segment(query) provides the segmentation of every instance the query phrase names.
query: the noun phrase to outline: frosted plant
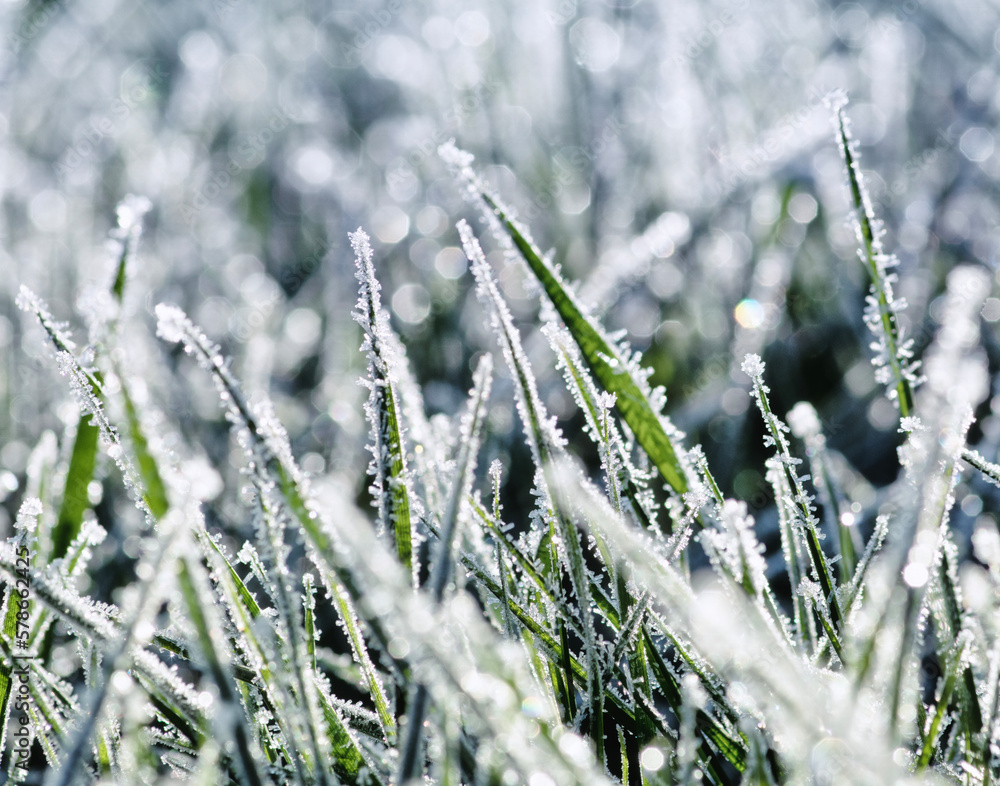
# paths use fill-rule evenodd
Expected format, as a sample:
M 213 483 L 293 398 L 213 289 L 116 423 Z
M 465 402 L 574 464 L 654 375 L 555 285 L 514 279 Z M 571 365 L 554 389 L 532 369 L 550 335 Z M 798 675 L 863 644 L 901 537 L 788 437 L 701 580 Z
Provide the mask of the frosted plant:
M 360 350 L 368 355 L 368 372 L 360 382 L 369 388 L 370 395 L 365 407 L 373 439 L 369 447 L 373 456 L 369 471 L 373 476 L 372 494 L 378 511 L 380 526 L 391 535 L 402 564 L 412 568 L 416 577 L 417 563 L 413 556 L 414 541 L 406 465 L 406 449 L 403 440 L 395 367 L 397 361 L 387 315 L 381 305 L 380 285 L 375 275 L 372 251 L 368 236 L 360 229 L 350 236 L 356 259 L 360 295 L 354 316 L 364 332 L 364 342 Z
M 675 492 L 683 495 L 694 478 L 692 471 L 679 447 L 683 436 L 662 412 L 665 402 L 664 390 L 648 385 L 649 370 L 641 366 L 640 357 L 608 336 L 599 322 L 587 313 L 563 278 L 559 268 L 536 248 L 527 229 L 479 177 L 472 167 L 473 157 L 448 142 L 438 151 L 461 185 L 465 196 L 480 209 L 501 247 L 509 249 L 513 243 L 578 345 L 593 375 L 604 388 L 618 397 L 616 401 L 620 413 L 653 463 Z
M 817 598 L 821 622 L 831 645 L 842 656 L 840 640 L 844 624 L 844 618 L 827 558 L 821 547 L 821 536 L 812 497 L 804 486 L 810 476 L 799 474 L 797 467 L 801 464 L 801 460 L 792 456 L 786 435 L 790 429 L 772 412 L 768 399 L 769 388 L 763 383 L 765 365 L 758 355 L 748 354 L 744 360 L 741 370 L 751 378 L 753 396 L 764 420 L 767 431 L 764 437 L 765 446 L 775 448 L 775 471 L 788 478 L 787 492 L 778 495 L 778 504 L 785 506 L 794 518 L 792 527 L 793 537 L 802 537 L 806 544 L 813 580 L 819 583 L 821 591 Z
M 845 93 L 835 92 L 827 99 L 833 112 L 838 146 L 847 169 L 849 190 L 854 207 L 851 217 L 859 245 L 858 256 L 867 269 L 871 284 L 864 318 L 875 339 L 871 346 L 877 381 L 886 386 L 887 395 L 897 406 L 902 417 L 909 415 L 913 408 L 913 390 L 920 381 L 917 375 L 920 363 L 913 360 L 913 341 L 905 336 L 899 326 L 899 315 L 906 307 L 905 301 L 895 296 L 894 291 L 897 276 L 893 269 L 898 266 L 898 260 L 884 251 L 881 240 L 885 233 L 881 220 L 876 219 L 858 160 L 857 146 L 850 133 L 850 123 L 844 110 L 847 100 Z
M 17 493 L 20 512 L 0 553 L 0 703 L 7 744 L 23 725 L 51 784 L 193 782 L 292 785 L 667 783 L 691 784 L 928 783 L 996 784 L 1000 779 L 1000 605 L 1000 550 L 990 498 L 962 500 L 962 513 L 973 517 L 973 561 L 964 561 L 957 503 L 973 471 L 1000 481 L 1000 469 L 966 442 L 990 383 L 977 315 L 991 283 L 984 270 L 957 268 L 934 312 L 942 327 L 923 361 L 928 382 L 912 397 L 916 374 L 905 343 L 880 316 L 899 309 L 844 125 L 837 129 L 875 274 L 882 377 L 901 406 L 902 474 L 875 490 L 835 447 L 834 432 L 806 402 L 779 418 L 776 368 L 753 352 L 742 359 L 765 430 L 767 496 L 736 500 L 708 442 L 685 450 L 639 357 L 583 306 L 551 255 L 541 255 L 525 229 L 471 168 L 471 157 L 447 146 L 442 152 L 503 246 L 518 253 L 544 294 L 538 319 L 566 389 L 578 409 L 560 422 L 535 376 L 518 320 L 469 224 L 457 224 L 475 285 L 462 319 L 486 319 L 510 376 L 521 432 L 511 435 L 504 405 L 491 396 L 493 357 L 483 353 L 473 370 L 466 406 L 429 416 L 401 339 L 391 329 L 369 239 L 361 230 L 349 236 L 356 263 L 371 471 L 356 462 L 345 402 L 317 398 L 341 429 L 322 449 L 346 454 L 329 473 L 300 471 L 295 450 L 326 434 L 281 393 L 248 395 L 218 344 L 175 305 L 156 307 L 158 336 L 193 357 L 215 388 L 236 444 L 190 444 L 221 428 L 198 404 L 176 428 L 166 414 L 188 383 L 179 351 L 159 370 L 129 354 L 126 338 L 149 334 L 144 314 L 110 307 L 125 296 L 144 202 L 126 200 L 119 209 L 114 284 L 87 306 L 97 308 L 89 346 L 81 352 L 39 299 L 25 291 L 20 302 L 41 324 L 84 416 L 40 434 L 22 478 L 0 471 L 3 493 Z M 189 480 L 205 469 L 214 455 L 217 497 Z M 8 753 L 2 765 L 10 782 L 31 781 Z M 920 658 L 940 664 L 940 678 L 919 675 Z M 19 662 L 27 662 L 28 700 L 18 692 Z M 438 235 L 425 214 L 417 223 L 428 242 Z M 150 526 L 135 528 L 129 493 Z M 197 308 L 216 332 L 215 303 Z
M 847 501 L 838 479 L 832 456 L 827 446 L 821 423 L 815 408 L 807 402 L 799 402 L 788 413 L 787 418 L 792 434 L 804 442 L 810 468 L 810 476 L 822 502 L 828 525 L 827 530 L 837 535 L 840 560 L 838 564 L 841 583 L 851 581 L 856 564 L 857 530 L 854 526 L 855 515 L 848 507 Z

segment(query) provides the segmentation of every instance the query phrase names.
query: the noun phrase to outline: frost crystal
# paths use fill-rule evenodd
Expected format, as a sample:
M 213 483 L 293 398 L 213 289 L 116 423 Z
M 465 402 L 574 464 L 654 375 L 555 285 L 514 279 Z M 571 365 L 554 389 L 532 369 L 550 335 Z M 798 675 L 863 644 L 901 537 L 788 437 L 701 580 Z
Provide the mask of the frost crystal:
M 765 365 L 758 354 L 751 353 L 746 355 L 741 367 L 743 372 L 752 379 L 755 379 L 763 376 Z
M 165 303 L 160 303 L 155 308 L 155 314 L 157 318 L 157 335 L 166 341 L 172 343 L 177 343 L 182 340 L 190 323 L 183 311 L 179 308 Z
M 787 414 L 788 423 L 794 435 L 801 439 L 811 438 L 820 434 L 822 429 L 819 418 L 814 407 L 807 402 L 798 402 Z
M 27 497 L 22 503 L 18 512 L 15 524 L 15 528 L 20 532 L 29 537 L 33 535 L 37 527 L 37 518 L 43 514 L 43 506 L 40 499 L 33 497 Z

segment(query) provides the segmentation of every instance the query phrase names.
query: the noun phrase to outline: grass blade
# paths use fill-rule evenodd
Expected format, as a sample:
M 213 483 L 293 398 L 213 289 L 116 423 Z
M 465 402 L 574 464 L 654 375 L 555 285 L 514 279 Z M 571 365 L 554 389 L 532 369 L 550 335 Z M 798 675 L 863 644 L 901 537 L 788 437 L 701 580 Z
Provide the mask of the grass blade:
M 639 369 L 633 359 L 622 353 L 597 322 L 587 316 L 559 273 L 534 245 L 527 232 L 471 169 L 472 156 L 445 145 L 440 153 L 464 182 L 469 193 L 483 205 L 487 220 L 498 223 L 522 255 L 577 344 L 590 370 L 606 391 L 615 395 L 617 409 L 667 483 L 679 494 L 689 491 L 689 475 L 673 443 L 683 438 L 661 413 L 662 403 L 647 386 L 647 373 Z
M 257 758 L 251 747 L 251 737 L 244 722 L 244 714 L 237 701 L 232 686 L 232 677 L 223 658 L 224 649 L 221 639 L 221 625 L 202 604 L 201 599 L 208 596 L 207 579 L 200 574 L 201 566 L 183 558 L 177 561 L 178 583 L 190 620 L 198 635 L 198 642 L 209 668 L 214 683 L 219 693 L 219 699 L 224 709 L 216 714 L 223 739 L 233 739 L 243 775 L 251 786 L 262 786 L 268 779 L 259 772 Z
M 889 398 L 896 403 L 902 418 L 912 414 L 914 403 L 913 390 L 918 383 L 916 372 L 920 364 L 912 361 L 912 340 L 904 340 L 898 325 L 899 306 L 894 297 L 892 285 L 897 277 L 888 271 L 898 263 L 894 258 L 885 254 L 881 242 L 883 229 L 875 217 L 858 161 L 845 112 L 846 99 L 838 93 L 831 101 L 836 129 L 837 143 L 846 167 L 852 201 L 854 206 L 853 219 L 860 247 L 858 254 L 868 273 L 871 283 L 866 320 L 875 336 L 878 353 L 874 359 L 877 381 L 886 384 Z
M 439 547 L 431 581 L 431 593 L 435 603 L 440 604 L 452 573 L 452 551 L 461 512 L 466 504 L 473 484 L 481 431 L 487 412 L 487 407 L 492 380 L 492 356 L 484 355 L 479 362 L 474 377 L 474 388 L 470 396 L 469 407 L 462 420 L 458 466 L 458 474 L 449 498 L 439 540 Z M 421 683 L 415 690 L 408 721 L 408 730 L 401 754 L 397 782 L 404 783 L 417 776 L 421 768 L 418 759 L 424 716 L 427 708 L 428 694 L 426 687 Z
M 566 516 L 551 491 L 554 479 L 551 474 L 551 461 L 562 455 L 563 445 L 562 437 L 540 401 L 532 372 L 509 311 L 497 287 L 479 244 L 467 223 L 462 220 L 457 227 L 477 282 L 477 295 L 489 310 L 491 323 L 515 383 L 515 393 L 525 432 L 537 468 L 542 492 L 553 513 L 571 583 L 577 598 L 587 662 L 587 692 L 591 736 L 595 744 L 598 761 L 604 762 L 603 702 L 604 692 L 600 683 L 603 673 L 602 660 L 594 626 L 591 585 L 578 529 Z
M 412 551 L 413 532 L 411 522 L 405 448 L 400 427 L 399 404 L 393 366 L 395 362 L 388 318 L 381 305 L 380 285 L 374 273 L 373 255 L 368 236 L 360 228 L 349 237 L 355 253 L 360 292 L 355 319 L 362 327 L 365 337 L 361 349 L 368 357 L 368 374 L 360 380 L 371 392 L 365 407 L 372 429 L 372 443 L 370 447 L 373 455 L 370 472 L 374 475 L 373 491 L 381 528 L 392 533 L 396 551 L 401 563 L 410 569 L 416 584 L 417 570 Z

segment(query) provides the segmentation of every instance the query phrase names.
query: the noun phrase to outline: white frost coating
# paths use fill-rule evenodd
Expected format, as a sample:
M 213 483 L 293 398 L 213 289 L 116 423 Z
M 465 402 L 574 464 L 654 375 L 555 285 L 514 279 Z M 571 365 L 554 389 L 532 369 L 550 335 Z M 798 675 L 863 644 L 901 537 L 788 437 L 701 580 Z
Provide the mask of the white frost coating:
M 492 271 L 469 224 L 462 219 L 457 227 L 477 285 L 477 297 L 489 311 L 491 324 L 509 367 L 518 391 L 517 406 L 536 465 L 540 467 L 566 444 L 556 424 L 555 418 L 549 416 L 538 395 L 536 382 L 520 341 L 520 336 L 509 310 L 495 282 Z
M 183 338 L 186 331 L 191 325 L 185 313 L 178 307 L 160 302 L 155 308 L 155 314 L 157 318 L 157 336 L 171 343 L 179 343 Z
M 41 515 L 43 511 L 43 506 L 40 499 L 33 497 L 29 497 L 24 500 L 21 505 L 18 514 L 19 521 L 22 516 L 35 518 Z
M 868 270 L 872 283 L 866 299 L 865 320 L 875 339 L 871 344 L 876 381 L 886 386 L 886 396 L 900 408 L 900 388 L 906 385 L 913 391 L 922 381 L 917 375 L 921 362 L 913 360 L 913 339 L 907 339 L 900 325 L 899 315 L 906 307 L 905 299 L 895 297 L 893 286 L 899 278 L 891 270 L 899 265 L 895 256 L 886 254 L 881 240 L 885 233 L 883 223 L 875 217 L 860 164 L 856 141 L 850 135 L 850 120 L 843 111 L 848 99 L 845 92 L 838 90 L 828 95 L 827 104 L 831 108 L 838 148 L 849 171 L 848 187 L 853 201 L 860 198 L 864 217 L 852 210 L 850 216 L 858 244 L 858 258 Z M 857 183 L 858 195 L 853 194 L 851 178 Z
M 16 301 L 16 305 L 25 312 L 34 313 L 41 323 L 49 339 L 57 351 L 74 352 L 75 345 L 68 330 L 67 324 L 55 321 L 42 300 L 26 286 L 21 285 Z
M 519 775 L 518 782 L 526 782 L 533 772 L 546 772 L 556 783 L 585 783 L 599 785 L 611 783 L 591 758 L 578 759 L 571 743 L 560 745 L 554 734 L 538 734 L 537 719 L 519 710 L 524 706 L 537 706 L 541 723 L 554 724 L 556 720 L 547 703 L 537 701 L 538 689 L 523 648 L 500 638 L 483 619 L 478 605 L 463 593 L 448 598 L 437 608 L 424 593 L 412 590 L 407 573 L 376 539 L 371 527 L 359 519 L 350 501 L 341 500 L 337 508 L 344 513 L 331 523 L 336 527 L 336 553 L 331 556 L 353 576 L 361 592 L 361 604 L 367 616 L 377 618 L 390 636 L 407 641 L 411 647 L 411 662 L 415 677 L 427 686 L 435 704 L 444 705 L 460 691 L 469 708 L 462 721 L 482 730 L 483 745 L 496 747 Z
M 33 497 L 28 497 L 23 500 L 18 512 L 15 523 L 15 530 L 19 533 L 22 538 L 30 539 L 34 537 L 38 523 L 38 517 L 42 515 L 43 511 L 43 506 L 40 499 Z
M 748 515 L 746 503 L 728 498 L 723 504 L 720 517 L 724 529 L 720 531 L 706 529 L 702 535 L 709 537 L 719 556 L 726 561 L 733 576 L 741 583 L 747 578 L 758 598 L 762 598 L 767 586 L 763 544 L 759 543 L 755 534 L 753 517 Z
M 810 403 L 802 401 L 797 403 L 787 414 L 787 420 L 793 434 L 803 440 L 820 435 L 822 428 L 819 418 L 815 409 Z
M 758 354 L 752 353 L 746 355 L 741 367 L 743 372 L 755 382 L 758 377 L 762 377 L 765 367 L 765 365 Z
M 665 389 L 661 386 L 651 388 L 648 381 L 653 369 L 641 366 L 641 353 L 634 351 L 621 340 L 623 334 L 609 334 L 575 294 L 575 286 L 564 279 L 560 267 L 553 262 L 552 254 L 539 252 L 531 236 L 529 228 L 518 220 L 516 211 L 504 203 L 488 184 L 482 180 L 472 167 L 473 157 L 469 153 L 459 150 L 452 140 L 439 148 L 439 154 L 452 171 L 469 203 L 479 209 L 499 247 L 505 250 L 509 258 L 521 264 L 526 264 L 501 219 L 505 220 L 532 248 L 571 305 L 606 343 L 613 356 L 602 358 L 610 367 L 625 371 L 649 402 L 652 411 L 656 414 L 665 433 L 675 447 L 677 462 L 682 474 L 689 484 L 697 483 L 697 477 L 681 446 L 685 437 L 663 412 L 666 402 Z M 528 280 L 535 283 L 538 277 L 532 272 Z
M 144 196 L 129 194 L 118 204 L 116 210 L 118 227 L 123 231 L 129 233 L 139 233 L 142 229 L 142 220 L 145 215 L 152 207 L 151 201 Z
M 498 491 L 502 476 L 502 462 L 498 459 L 494 459 L 491 463 L 489 469 L 489 474 L 495 487 Z

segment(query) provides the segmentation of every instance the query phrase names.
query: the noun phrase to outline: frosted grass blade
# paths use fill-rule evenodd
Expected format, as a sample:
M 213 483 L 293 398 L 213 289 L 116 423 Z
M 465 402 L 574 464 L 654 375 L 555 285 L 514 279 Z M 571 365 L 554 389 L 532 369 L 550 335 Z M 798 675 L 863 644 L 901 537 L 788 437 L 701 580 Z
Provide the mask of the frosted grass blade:
M 83 522 L 84 514 L 91 506 L 89 500 L 88 487 L 93 478 L 96 465 L 100 429 L 94 424 L 92 415 L 84 412 L 78 420 L 75 437 L 56 525 L 52 533 L 52 549 L 51 558 L 57 559 L 64 556 L 70 544 L 79 532 Z
M 388 318 L 381 304 L 380 285 L 375 275 L 372 250 L 367 236 L 360 228 L 349 237 L 356 256 L 356 270 L 360 291 L 355 318 L 365 334 L 361 349 L 368 357 L 368 373 L 360 382 L 371 390 L 365 409 L 373 431 L 371 449 L 373 456 L 370 472 L 374 477 L 373 490 L 380 526 L 391 532 L 400 561 L 412 571 L 416 582 L 417 571 L 412 552 L 413 540 L 405 449 L 402 437 L 397 389 L 393 366 L 395 362 Z
M 876 338 L 877 355 L 874 359 L 877 381 L 886 385 L 889 397 L 897 406 L 902 418 L 912 414 L 914 403 L 913 391 L 919 380 L 915 374 L 920 364 L 912 361 L 912 340 L 905 340 L 898 326 L 898 314 L 906 304 L 895 298 L 892 286 L 897 276 L 888 271 L 898 263 L 894 258 L 885 254 L 881 242 L 884 231 L 880 222 L 876 220 L 858 162 L 854 144 L 849 131 L 849 122 L 844 111 L 847 99 L 841 94 L 835 94 L 831 99 L 838 146 L 846 167 L 851 197 L 854 206 L 853 221 L 860 246 L 858 255 L 867 270 L 871 283 L 866 320 Z
M 156 460 L 150 451 L 148 441 L 143 431 L 139 416 L 132 398 L 127 389 L 127 385 L 123 382 L 121 388 L 121 395 L 127 421 L 131 448 L 134 453 L 138 471 L 143 483 L 143 498 L 155 520 L 164 516 L 169 508 L 167 493 Z
M 835 581 L 832 576 L 827 559 L 820 545 L 820 536 L 811 497 L 803 486 L 807 477 L 799 476 L 795 468 L 802 461 L 791 456 L 789 445 L 785 435 L 790 430 L 771 410 L 768 398 L 769 389 L 763 382 L 764 364 L 760 357 L 751 353 L 746 356 L 741 369 L 751 378 L 753 385 L 752 392 L 769 433 L 765 438 L 765 445 L 774 447 L 776 451 L 775 457 L 781 468 L 787 476 L 792 492 L 791 501 L 803 525 L 803 532 L 813 572 L 822 590 L 822 610 L 820 617 L 833 645 L 838 652 L 842 651 L 841 638 L 845 621 L 841 608 Z
M 431 578 L 431 593 L 435 603 L 440 604 L 451 576 L 453 542 L 457 534 L 460 516 L 464 509 L 473 484 L 482 427 L 487 414 L 487 407 L 492 380 L 492 357 L 487 354 L 481 358 L 474 375 L 474 386 L 468 408 L 462 419 L 459 453 L 457 463 L 458 473 L 449 497 L 441 529 L 438 548 Z M 421 768 L 419 754 L 424 716 L 427 708 L 428 694 L 426 687 L 421 683 L 415 689 L 408 720 L 408 729 L 400 759 L 398 782 L 403 783 L 417 776 Z
M 442 156 L 453 168 L 473 200 L 482 205 L 485 216 L 506 232 L 538 280 L 576 342 L 591 371 L 606 391 L 615 395 L 617 409 L 663 477 L 678 494 L 689 491 L 688 473 L 674 444 L 681 436 L 661 413 L 662 403 L 653 401 L 653 392 L 649 390 L 645 372 L 638 371 L 631 358 L 624 355 L 596 322 L 587 316 L 559 273 L 534 245 L 527 232 L 471 168 L 472 156 L 446 144 L 440 151 Z
M 257 758 L 252 749 L 252 735 L 246 727 L 244 714 L 235 696 L 224 656 L 224 647 L 221 640 L 220 622 L 213 619 L 208 608 L 202 605 L 201 598 L 208 596 L 206 578 L 200 575 L 201 566 L 182 558 L 178 562 L 178 584 L 192 623 L 198 635 L 198 642 L 208 665 L 223 708 L 217 715 L 218 728 L 222 733 L 221 739 L 232 739 L 235 743 L 236 752 L 243 776 L 250 786 L 263 786 L 269 779 L 260 772 Z
M 564 443 L 554 421 L 549 416 L 539 398 L 533 375 L 511 315 L 497 287 L 479 244 L 467 223 L 463 221 L 458 224 L 459 233 L 477 283 L 477 295 L 490 314 L 490 321 L 515 383 L 515 394 L 527 441 L 531 449 L 542 486 L 541 490 L 551 506 L 561 542 L 564 559 L 578 603 L 587 663 L 587 689 L 592 737 L 595 743 L 598 761 L 604 763 L 603 701 L 604 691 L 600 683 L 603 675 L 602 658 L 594 625 L 591 585 L 578 529 L 567 517 L 550 491 L 552 484 L 549 462 L 562 455 Z

